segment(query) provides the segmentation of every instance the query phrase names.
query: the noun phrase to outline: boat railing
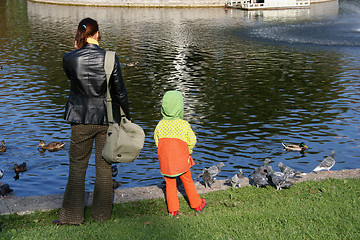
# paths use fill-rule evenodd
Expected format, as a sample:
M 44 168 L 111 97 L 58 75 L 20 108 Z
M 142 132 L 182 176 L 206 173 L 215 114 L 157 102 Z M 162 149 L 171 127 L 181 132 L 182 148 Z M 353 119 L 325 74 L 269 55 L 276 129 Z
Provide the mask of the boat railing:
M 241 1 L 230 1 L 226 2 L 226 5 L 230 7 L 239 7 L 243 5 L 244 4 L 246 4 L 252 1 L 248 0 L 243 0 Z

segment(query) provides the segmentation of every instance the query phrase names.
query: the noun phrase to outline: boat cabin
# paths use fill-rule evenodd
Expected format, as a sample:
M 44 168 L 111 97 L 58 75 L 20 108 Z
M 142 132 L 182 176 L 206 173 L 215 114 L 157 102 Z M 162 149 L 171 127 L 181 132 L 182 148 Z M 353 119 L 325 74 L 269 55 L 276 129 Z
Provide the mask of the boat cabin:
M 310 7 L 310 0 L 241 0 L 235 1 L 231 0 L 227 2 L 226 3 L 226 7 L 243 9 L 246 10 L 268 9 L 274 9 L 293 8 L 301 8 Z

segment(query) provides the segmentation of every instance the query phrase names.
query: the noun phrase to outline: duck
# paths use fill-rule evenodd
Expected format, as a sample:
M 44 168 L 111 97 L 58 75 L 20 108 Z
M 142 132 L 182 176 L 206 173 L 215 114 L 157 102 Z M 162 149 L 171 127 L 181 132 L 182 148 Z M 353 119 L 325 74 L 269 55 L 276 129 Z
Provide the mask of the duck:
M 308 148 L 305 144 L 306 143 L 302 142 L 298 144 L 286 144 L 282 143 L 282 144 L 284 148 L 284 150 L 291 151 L 299 151 L 301 152 Z
M 17 174 L 21 172 L 25 172 L 27 170 L 27 166 L 26 162 L 21 163 L 23 164 L 17 165 L 19 164 L 14 164 L 14 169 L 16 174 Z
M 132 62 L 124 64 L 129 67 L 135 67 L 140 63 L 138 62 Z
M 113 190 L 114 190 L 122 186 L 122 183 L 119 182 L 114 179 L 113 180 Z
M 118 170 L 117 165 L 112 165 L 111 167 L 112 173 L 112 177 L 116 177 L 118 174 Z
M 44 144 L 46 143 L 42 140 L 41 140 L 38 146 L 39 147 L 40 147 L 44 150 L 54 151 L 57 150 L 61 149 L 65 144 L 66 143 L 60 142 L 52 142 L 48 144 Z
M 0 148 L 0 152 L 5 152 L 6 150 L 5 142 L 3 139 L 1 142 Z
M 0 187 L 0 194 L 1 198 L 0 199 L 6 198 L 7 197 L 6 194 L 13 192 L 13 188 L 12 190 L 8 184 L 1 184 Z

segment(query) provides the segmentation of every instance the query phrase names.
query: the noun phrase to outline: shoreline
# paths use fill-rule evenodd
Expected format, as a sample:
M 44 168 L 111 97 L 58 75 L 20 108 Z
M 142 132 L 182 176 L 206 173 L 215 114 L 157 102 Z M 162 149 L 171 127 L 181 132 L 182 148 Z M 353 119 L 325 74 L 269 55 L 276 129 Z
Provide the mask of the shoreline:
M 63 198 L 63 194 L 39 196 L 17 197 L 14 193 L 10 193 L 7 198 L 0 199 L 0 215 L 5 215 L 14 214 L 23 215 L 32 213 L 36 211 L 48 211 L 61 208 Z M 165 189 L 163 184 L 159 186 L 140 187 L 119 189 L 114 190 L 113 204 L 118 204 L 124 202 L 129 202 L 142 200 L 159 199 L 165 199 Z M 311 172 L 301 176 L 292 181 L 294 183 L 298 183 L 306 181 L 319 181 L 331 178 L 337 179 L 360 178 L 360 168 L 358 169 L 349 169 L 327 172 L 323 171 L 318 173 Z M 205 188 L 201 181 L 197 181 L 194 183 L 199 194 L 204 194 L 215 191 L 224 190 L 231 188 L 231 184 L 225 183 L 226 179 L 222 179 L 216 181 L 211 188 Z M 92 205 L 93 192 L 86 192 L 86 206 Z M 179 185 L 178 190 L 178 196 L 181 197 L 185 194 L 183 187 Z M 246 177 L 241 187 L 250 186 L 248 179 Z M 257 188 L 253 186 L 255 190 Z
M 28 0 L 28 1 L 37 3 L 52 4 L 60 5 L 79 6 L 104 7 L 132 7 L 165 8 L 214 8 L 225 7 L 225 0 L 149 0 L 145 1 L 141 0 Z M 310 0 L 310 4 L 316 3 L 320 3 L 334 1 L 339 1 L 337 0 Z

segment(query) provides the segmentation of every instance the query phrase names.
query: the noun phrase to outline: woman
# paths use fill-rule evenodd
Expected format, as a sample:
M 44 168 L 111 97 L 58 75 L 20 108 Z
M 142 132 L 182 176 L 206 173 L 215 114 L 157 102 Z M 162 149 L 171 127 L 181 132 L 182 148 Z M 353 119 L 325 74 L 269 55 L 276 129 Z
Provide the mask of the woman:
M 79 23 L 75 38 L 75 50 L 64 55 L 63 60 L 63 67 L 65 72 L 71 83 L 71 89 L 65 112 L 65 119 L 71 123 L 71 140 L 69 154 L 69 175 L 62 206 L 59 216 L 59 220 L 54 220 L 53 223 L 58 225 L 67 224 L 80 225 L 84 220 L 85 196 L 85 176 L 94 141 L 95 141 L 95 154 L 96 176 L 92 212 L 94 220 L 106 220 L 110 218 L 112 206 L 113 192 L 112 188 L 113 184 L 111 166 L 102 157 L 102 150 L 106 140 L 106 134 L 108 127 L 106 105 L 106 93 L 107 89 L 106 76 L 104 68 L 105 51 L 99 47 L 100 34 L 97 22 L 90 18 L 85 18 Z M 113 71 L 110 80 L 110 90 L 112 99 L 114 119 L 119 122 L 119 106 L 121 106 L 127 116 L 130 120 L 127 91 L 123 79 L 118 58 L 116 55 Z

